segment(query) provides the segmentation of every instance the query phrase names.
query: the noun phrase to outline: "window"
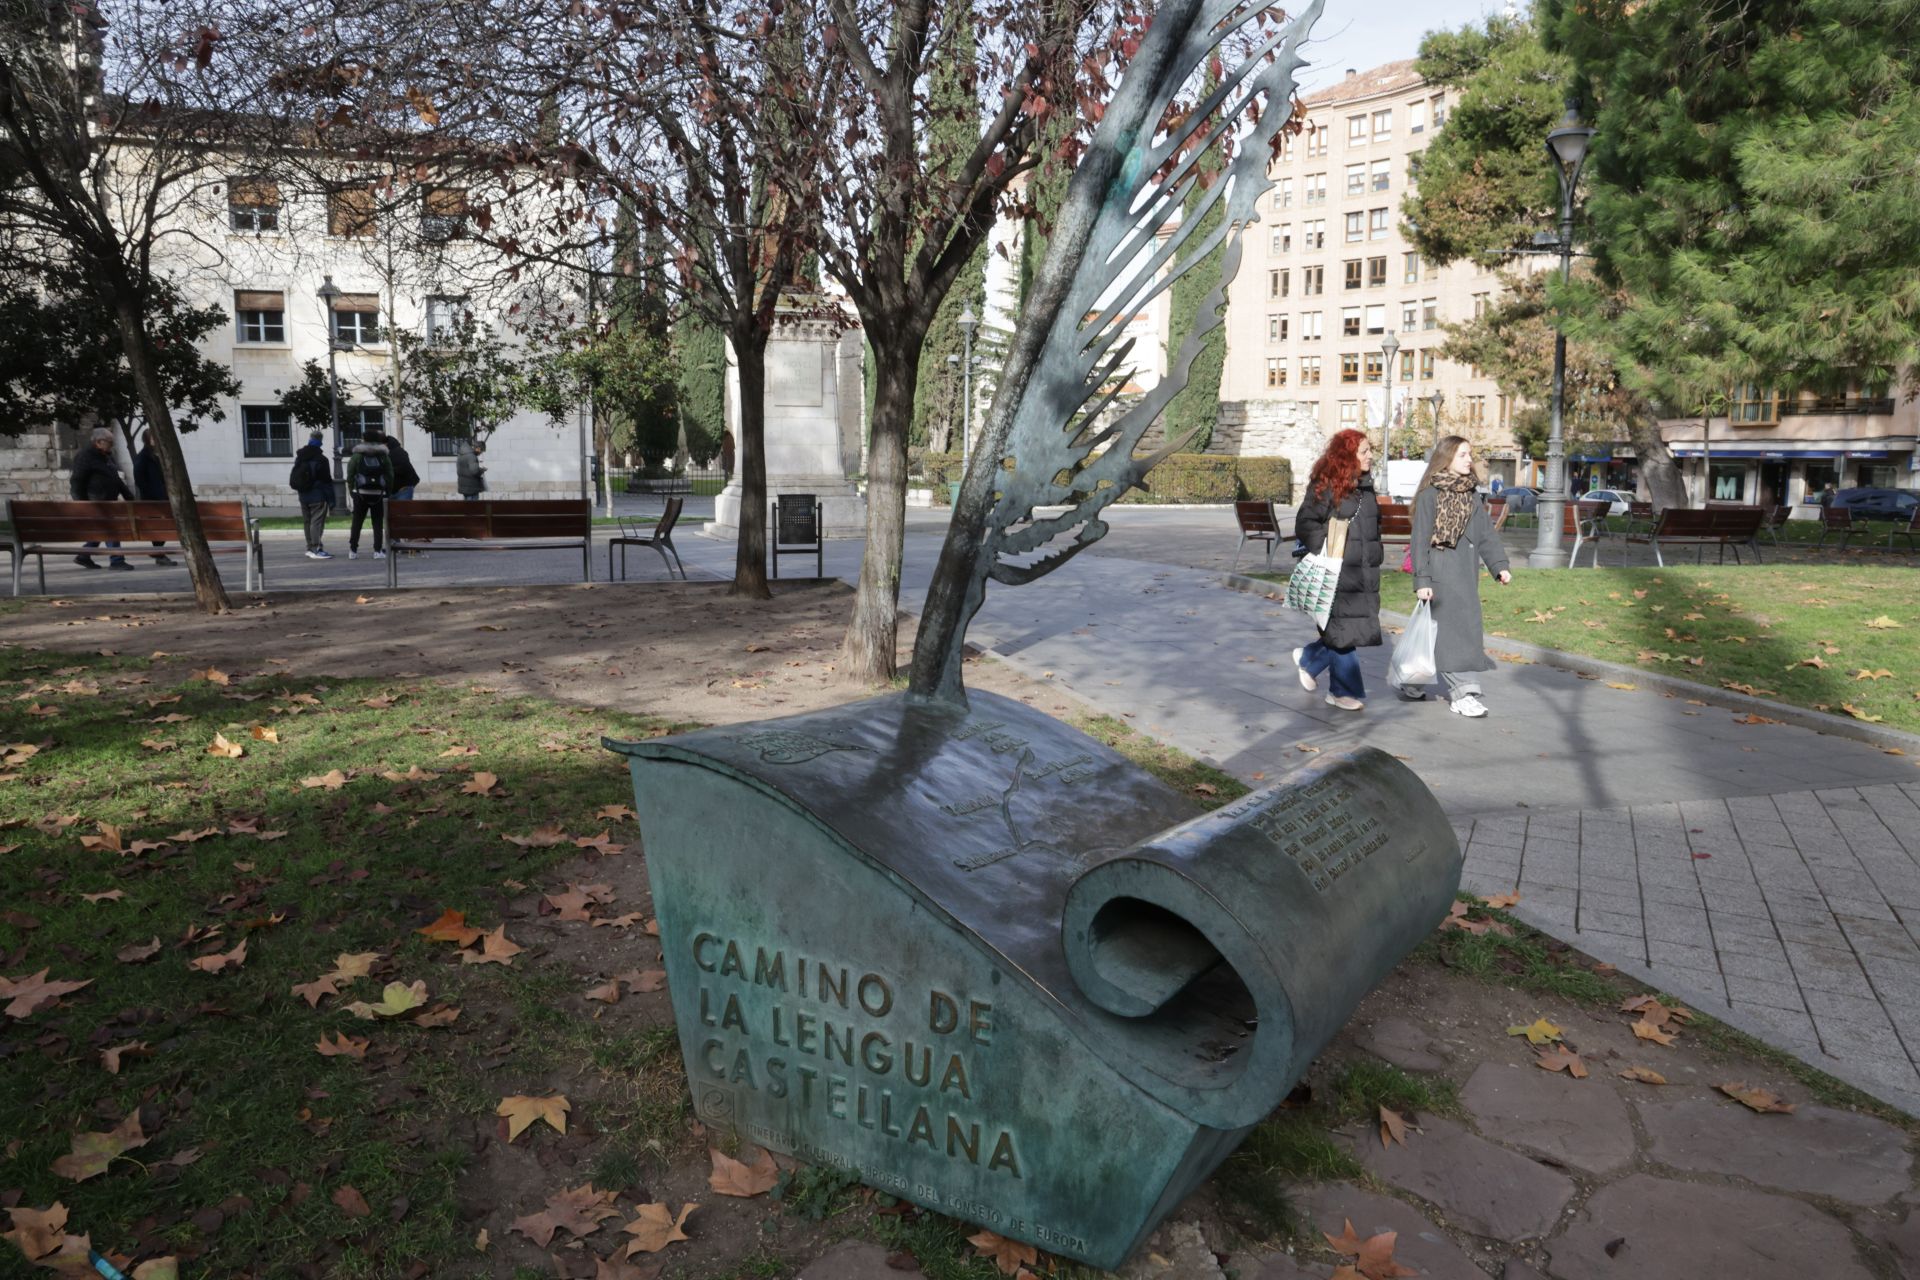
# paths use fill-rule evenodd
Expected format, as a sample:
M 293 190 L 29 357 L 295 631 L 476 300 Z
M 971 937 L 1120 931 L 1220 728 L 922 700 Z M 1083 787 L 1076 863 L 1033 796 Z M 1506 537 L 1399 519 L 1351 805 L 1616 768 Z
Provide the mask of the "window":
M 1367 118 L 1365 114 L 1349 116 L 1347 120 L 1349 145 L 1362 144 L 1367 140 Z
M 1359 336 L 1361 328 L 1362 310 L 1358 307 L 1342 308 L 1341 316 L 1342 328 L 1341 332 L 1343 337 Z
M 1779 419 L 1780 398 L 1775 390 L 1750 384 L 1741 384 L 1732 389 L 1728 421 L 1733 425 L 1752 425 L 1777 423 Z
M 1283 131 L 1281 135 L 1280 156 L 1281 160 L 1292 160 L 1294 151 L 1294 135 Z
M 348 187 L 333 190 L 327 194 L 328 232 L 330 236 L 345 238 L 368 238 L 375 233 L 375 197 L 370 187 Z
M 242 406 L 243 437 L 243 456 L 251 458 L 280 458 L 293 456 L 291 414 L 286 408 L 278 406 Z
M 1416 252 L 1403 254 L 1403 283 L 1414 283 L 1418 281 L 1421 262 L 1421 255 Z
M 1370 335 L 1377 335 L 1384 334 L 1386 330 L 1386 308 L 1384 304 L 1372 304 L 1365 307 L 1365 331 Z
M 1374 141 L 1390 140 L 1392 133 L 1393 112 L 1391 108 L 1376 110 L 1372 115 L 1372 133 Z
M 1480 292 L 1472 295 L 1473 312 L 1473 318 L 1478 319 L 1484 316 L 1490 306 L 1490 292 Z
M 1269 357 L 1266 362 L 1266 386 L 1270 388 L 1283 387 L 1287 384 L 1287 371 L 1284 359 L 1279 357 Z
M 1269 297 L 1274 299 L 1287 297 L 1289 292 L 1289 271 L 1282 269 L 1269 271 Z
M 1294 178 L 1286 177 L 1279 180 L 1277 193 L 1275 199 L 1275 208 L 1284 209 L 1292 207 L 1294 200 Z
M 1353 384 L 1359 381 L 1359 355 L 1355 353 L 1347 353 L 1340 356 L 1341 368 L 1340 382 L 1344 384 Z
M 1326 222 L 1323 218 L 1304 222 L 1303 249 L 1309 251 L 1324 248 L 1326 243 Z
M 1367 259 L 1367 284 L 1369 288 L 1383 288 L 1387 282 L 1387 259 L 1384 255 Z
M 1289 331 L 1289 317 L 1282 314 L 1270 314 L 1268 318 L 1268 342 L 1283 342 L 1288 339 Z
M 343 345 L 373 345 L 381 342 L 379 319 L 379 302 L 377 294 L 342 294 L 336 299 L 333 310 L 335 341 Z
M 1339 404 L 1339 422 L 1343 429 L 1355 427 L 1358 422 L 1358 402 L 1351 400 L 1341 400 Z
M 1345 192 L 1349 195 L 1355 195 L 1364 193 L 1366 182 L 1366 165 L 1362 163 L 1348 164 L 1345 169 L 1346 181 Z
M 1498 425 L 1503 428 L 1507 428 L 1511 426 L 1512 397 L 1504 394 L 1498 396 L 1497 403 Z
M 1299 357 L 1299 382 L 1301 386 L 1318 386 L 1321 382 L 1322 357 L 1316 355 Z
M 1305 204 L 1319 204 L 1327 200 L 1326 173 L 1305 175 L 1303 182 L 1303 199 Z
M 1483 425 L 1485 420 L 1485 395 L 1467 395 L 1465 399 L 1465 411 L 1466 421 L 1472 425 Z
M 1422 300 L 1422 327 L 1426 330 L 1432 330 L 1438 327 L 1438 301 L 1435 297 Z
M 230 229 L 238 232 L 257 233 L 277 231 L 281 200 L 277 184 L 269 179 L 254 177 L 233 177 L 228 184 L 228 205 Z
M 1363 220 L 1363 214 L 1359 211 L 1353 211 L 1345 214 L 1345 239 L 1347 243 L 1359 242 L 1364 239 Z
M 421 235 L 430 242 L 444 242 L 464 235 L 466 221 L 469 213 L 467 195 L 464 189 L 440 187 L 429 187 L 424 191 L 421 221 Z
M 385 408 L 377 406 L 340 406 L 341 435 L 343 446 L 348 447 L 361 441 L 370 427 L 384 433 L 386 425 Z
M 1369 352 L 1364 355 L 1364 382 L 1376 384 L 1381 382 L 1383 378 L 1384 362 L 1384 354 L 1379 352 Z
M 1429 380 L 1435 376 L 1435 364 L 1436 360 L 1435 353 L 1431 350 L 1423 350 L 1420 354 L 1420 379 Z
M 1444 124 L 1447 112 L 1445 94 L 1439 94 L 1432 97 L 1431 102 L 1433 126 L 1437 130 Z
M 1408 128 L 1410 134 L 1419 134 L 1424 132 L 1426 128 L 1428 108 L 1427 102 L 1423 100 L 1414 102 L 1408 105 Z
M 1350 259 L 1343 262 L 1344 276 L 1344 288 L 1348 290 L 1356 290 L 1362 288 L 1363 272 L 1363 265 L 1361 259 Z
M 1302 296 L 1321 296 L 1324 292 L 1324 266 L 1313 266 L 1302 269 Z
M 1302 312 L 1301 341 L 1318 340 L 1322 337 L 1322 311 Z
M 1390 217 L 1391 209 L 1383 207 L 1370 210 L 1368 215 L 1369 239 L 1374 240 L 1387 239 L 1391 230 Z
M 1387 159 L 1381 159 L 1373 162 L 1370 169 L 1371 178 L 1370 189 L 1377 192 L 1390 190 L 1391 177 L 1391 161 Z
M 1330 147 L 1330 126 L 1322 124 L 1317 126 L 1308 126 L 1305 132 L 1307 140 L 1305 155 L 1308 158 L 1327 155 Z
M 1419 308 L 1416 302 L 1403 302 L 1402 309 L 1401 332 L 1413 332 L 1417 328 Z
M 463 298 L 436 295 L 427 297 L 425 335 L 427 343 L 440 343 L 452 340 L 455 330 L 468 316 L 468 302 Z
M 286 343 L 284 294 L 279 292 L 253 291 L 240 291 L 235 294 L 237 341 L 241 343 Z
M 1272 232 L 1270 239 L 1270 252 L 1275 255 L 1284 254 L 1290 252 L 1292 247 L 1292 223 L 1283 223 Z
M 1399 356 L 1399 377 L 1402 382 L 1410 382 L 1414 379 L 1415 355 L 1412 350 L 1403 350 Z

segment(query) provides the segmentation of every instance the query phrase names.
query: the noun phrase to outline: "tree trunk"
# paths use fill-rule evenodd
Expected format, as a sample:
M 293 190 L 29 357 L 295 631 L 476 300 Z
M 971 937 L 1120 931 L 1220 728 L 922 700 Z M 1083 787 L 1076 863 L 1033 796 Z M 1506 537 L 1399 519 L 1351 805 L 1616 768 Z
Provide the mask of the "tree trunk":
M 115 308 L 122 345 L 162 469 L 169 501 L 198 607 L 209 615 L 230 612 L 231 604 L 209 550 L 177 434 L 172 423 L 167 398 L 151 356 L 150 340 L 138 305 L 122 296 L 116 299 Z
M 906 436 L 912 416 L 919 350 L 924 335 L 900 335 L 903 341 L 874 345 L 876 380 L 866 487 L 867 535 L 854 610 L 842 646 L 844 673 L 849 680 L 868 685 L 888 684 L 896 673 L 898 599 L 903 555 L 905 496 L 907 477 Z
M 1650 412 L 1635 417 L 1629 424 L 1629 436 L 1639 458 L 1641 483 L 1648 489 L 1655 512 L 1688 506 L 1685 484 L 1679 468 L 1661 434 L 1658 420 Z
M 738 364 L 740 430 L 736 457 L 741 483 L 741 493 L 735 575 L 728 595 L 753 599 L 771 599 L 767 570 L 767 494 L 765 460 L 765 354 L 768 335 L 756 331 L 744 336 L 737 327 L 732 338 Z

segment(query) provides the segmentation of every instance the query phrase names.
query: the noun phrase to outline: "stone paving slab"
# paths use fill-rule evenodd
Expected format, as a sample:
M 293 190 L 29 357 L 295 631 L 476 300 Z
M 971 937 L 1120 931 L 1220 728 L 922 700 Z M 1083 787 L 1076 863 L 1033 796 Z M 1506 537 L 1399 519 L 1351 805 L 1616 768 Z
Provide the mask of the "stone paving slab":
M 1635 1156 L 1635 1135 L 1625 1104 L 1613 1088 L 1598 1088 L 1558 1073 L 1490 1061 L 1477 1068 L 1462 1091 L 1461 1100 L 1482 1133 L 1563 1166 L 1600 1176 L 1624 1167 Z
M 844 1241 L 803 1267 L 797 1280 L 914 1280 L 923 1274 L 916 1265 L 900 1270 L 889 1265 L 889 1250 L 871 1242 Z
M 1424 1116 L 1419 1133 L 1383 1149 L 1371 1129 L 1363 1129 L 1353 1140 L 1354 1153 L 1365 1168 L 1383 1181 L 1444 1208 L 1446 1216 L 1467 1232 L 1513 1242 L 1545 1235 L 1556 1225 L 1561 1210 L 1574 1195 L 1574 1182 L 1564 1174 L 1475 1135 L 1453 1121 Z
M 1741 1104 L 1694 1098 L 1665 1101 L 1637 1096 L 1634 1103 L 1650 1140 L 1649 1155 L 1654 1160 L 1677 1170 L 1733 1176 L 1766 1188 L 1819 1195 L 1861 1206 L 1881 1205 L 1910 1186 L 1913 1163 L 1902 1133 L 1878 1118 L 1815 1105 L 1800 1106 L 1794 1113 L 1761 1116 L 1762 1123 L 1727 1124 L 1727 1109 Z

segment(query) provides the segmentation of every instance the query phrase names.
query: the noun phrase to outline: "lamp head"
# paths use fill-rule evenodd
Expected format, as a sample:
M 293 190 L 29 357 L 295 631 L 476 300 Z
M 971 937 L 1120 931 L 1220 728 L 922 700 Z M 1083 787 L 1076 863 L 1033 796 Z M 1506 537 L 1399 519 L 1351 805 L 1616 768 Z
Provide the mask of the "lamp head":
M 1393 333 L 1389 332 L 1385 337 L 1382 343 L 1382 350 L 1388 362 L 1392 361 L 1400 348 L 1400 344 L 1397 338 Z
M 1590 142 L 1595 133 L 1594 129 L 1583 124 L 1573 104 L 1569 103 L 1561 120 L 1546 136 L 1547 147 L 1562 171 L 1576 177 L 1585 160 Z
M 979 322 L 969 306 L 964 308 L 957 320 L 958 326 L 964 335 L 969 336 L 975 331 Z
M 334 283 L 332 278 L 329 274 L 324 277 L 323 285 L 317 290 L 317 295 L 331 307 L 343 293 Z

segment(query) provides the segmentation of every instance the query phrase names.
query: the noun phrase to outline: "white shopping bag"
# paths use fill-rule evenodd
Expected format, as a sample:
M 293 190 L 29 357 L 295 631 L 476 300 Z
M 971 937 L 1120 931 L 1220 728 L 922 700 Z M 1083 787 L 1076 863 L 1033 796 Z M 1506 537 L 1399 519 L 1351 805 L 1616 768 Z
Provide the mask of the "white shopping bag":
M 1437 628 L 1428 602 L 1420 601 L 1394 649 L 1388 671 L 1388 683 L 1399 688 L 1413 688 L 1434 682 L 1437 678 L 1435 655 Z

